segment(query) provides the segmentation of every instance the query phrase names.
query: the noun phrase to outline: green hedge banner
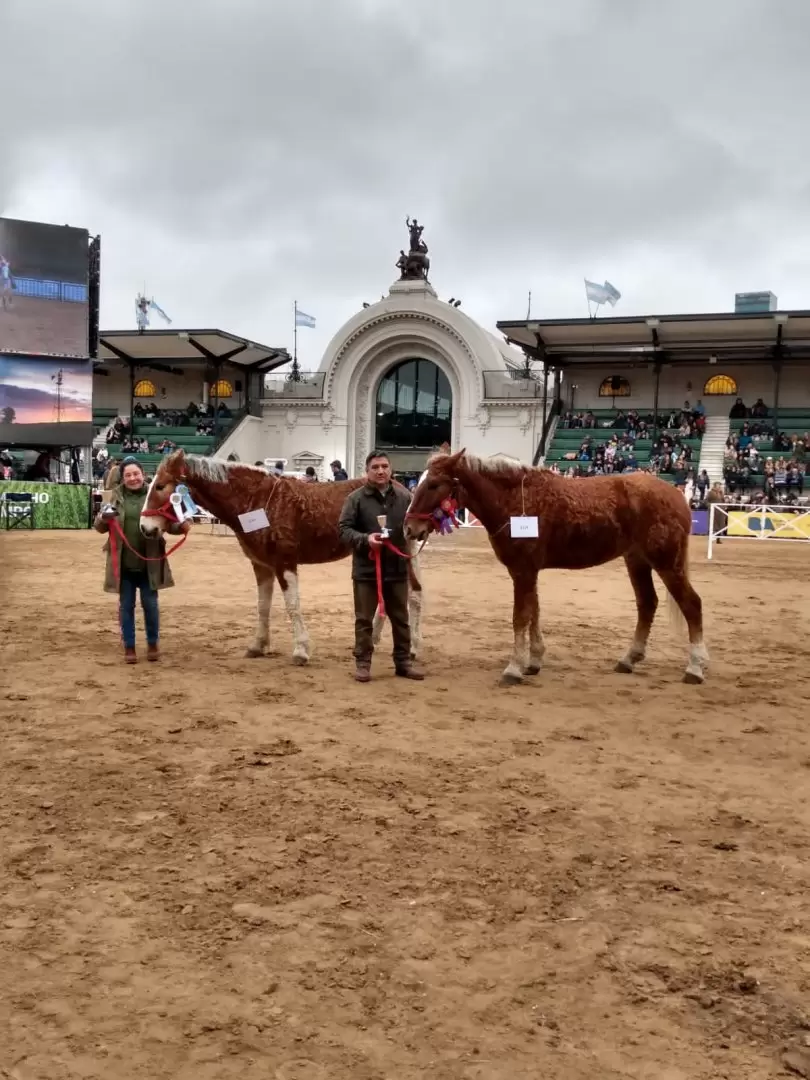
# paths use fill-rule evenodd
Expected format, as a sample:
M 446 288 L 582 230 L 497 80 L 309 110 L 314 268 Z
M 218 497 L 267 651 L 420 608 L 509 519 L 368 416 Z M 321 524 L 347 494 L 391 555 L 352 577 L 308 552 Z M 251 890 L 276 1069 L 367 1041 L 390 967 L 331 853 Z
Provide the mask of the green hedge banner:
M 84 529 L 88 527 L 91 490 L 89 485 L 60 484 L 15 480 L 0 480 L 0 528 L 14 527 L 14 520 L 19 517 L 24 508 L 27 514 L 27 505 L 21 506 L 5 499 L 6 492 L 16 492 L 32 494 L 33 500 L 34 529 Z M 29 526 L 28 522 L 22 522 L 19 527 L 26 530 Z

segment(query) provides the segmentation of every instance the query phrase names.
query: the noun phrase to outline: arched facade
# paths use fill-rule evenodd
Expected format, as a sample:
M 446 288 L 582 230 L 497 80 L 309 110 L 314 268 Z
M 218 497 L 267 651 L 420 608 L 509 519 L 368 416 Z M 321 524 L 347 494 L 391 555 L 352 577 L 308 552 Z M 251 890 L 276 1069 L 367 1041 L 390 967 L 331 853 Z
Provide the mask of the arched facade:
M 480 454 L 505 453 L 531 462 L 539 438 L 542 399 L 536 394 L 526 400 L 513 373 L 525 367 L 524 357 L 494 337 L 460 309 L 439 298 L 430 284 L 420 281 L 397 281 L 383 299 L 359 311 L 331 338 L 318 369 L 298 391 L 288 386 L 278 391 L 274 400 L 265 398 L 261 420 L 242 425 L 238 436 L 221 447 L 220 452 L 234 451 L 245 461 L 275 456 L 286 458 L 294 471 L 301 462 L 314 466 L 323 479 L 329 476 L 329 462 L 339 459 L 351 477 L 362 473 L 366 455 L 376 446 L 379 394 L 393 371 L 408 371 L 406 364 L 422 364 L 424 373 L 433 372 L 449 404 L 447 423 L 435 425 L 437 447 L 444 441 Z M 401 446 L 402 472 L 421 471 L 432 446 Z
M 452 390 L 443 369 L 430 360 L 415 358 L 400 362 L 389 369 L 378 383 L 375 404 L 375 434 L 373 440 L 375 446 L 385 450 L 410 452 L 433 448 L 452 440 Z

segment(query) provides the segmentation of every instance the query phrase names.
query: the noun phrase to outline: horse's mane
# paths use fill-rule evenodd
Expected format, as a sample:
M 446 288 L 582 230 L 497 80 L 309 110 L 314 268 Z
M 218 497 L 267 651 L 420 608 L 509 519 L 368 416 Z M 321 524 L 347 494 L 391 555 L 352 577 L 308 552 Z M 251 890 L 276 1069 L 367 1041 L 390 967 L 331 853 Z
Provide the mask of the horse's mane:
M 504 454 L 500 454 L 484 457 L 465 452 L 461 460 L 466 467 L 472 471 L 485 475 L 497 474 L 502 476 L 527 472 L 538 472 L 543 471 L 538 467 L 526 465 L 519 460 Z M 448 455 L 438 452 L 430 457 L 427 463 L 428 467 L 435 462 L 439 462 Z
M 186 454 L 185 459 L 189 474 L 198 478 L 213 483 L 228 483 L 231 473 L 236 470 L 244 470 L 266 476 L 269 475 L 268 470 L 262 467 L 211 456 L 205 456 L 194 454 Z

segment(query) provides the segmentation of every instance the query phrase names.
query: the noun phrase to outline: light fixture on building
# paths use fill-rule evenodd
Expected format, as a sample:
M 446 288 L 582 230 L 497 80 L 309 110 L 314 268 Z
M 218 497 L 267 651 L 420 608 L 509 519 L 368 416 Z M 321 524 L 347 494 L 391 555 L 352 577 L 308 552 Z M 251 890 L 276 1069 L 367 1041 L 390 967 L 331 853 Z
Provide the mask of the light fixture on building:
M 717 363 L 717 357 L 713 352 L 709 357 L 709 363 L 713 365 Z

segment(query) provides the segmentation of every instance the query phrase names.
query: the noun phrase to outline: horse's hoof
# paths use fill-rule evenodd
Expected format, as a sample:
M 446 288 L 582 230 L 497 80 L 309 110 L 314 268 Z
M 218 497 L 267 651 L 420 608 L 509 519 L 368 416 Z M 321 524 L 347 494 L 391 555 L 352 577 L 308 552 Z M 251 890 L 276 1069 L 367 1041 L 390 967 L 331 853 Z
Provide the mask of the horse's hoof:
M 309 662 L 309 658 L 304 656 L 295 656 L 294 654 L 293 658 L 293 664 L 297 666 L 306 666 Z
M 690 672 L 686 672 L 683 677 L 683 683 L 691 685 L 702 685 L 704 681 L 704 676 Z
M 541 665 L 531 665 L 524 669 L 524 674 L 528 676 L 533 676 L 539 674 L 541 671 Z
M 245 654 L 244 654 L 246 658 L 256 658 L 264 656 L 264 651 L 250 647 L 246 649 Z
M 502 687 L 509 687 L 521 685 L 524 683 L 523 677 L 509 673 L 504 673 L 501 678 L 499 684 Z
M 613 670 L 617 673 L 629 674 L 633 674 L 633 667 L 629 664 L 622 660 L 619 660 L 616 664 Z

